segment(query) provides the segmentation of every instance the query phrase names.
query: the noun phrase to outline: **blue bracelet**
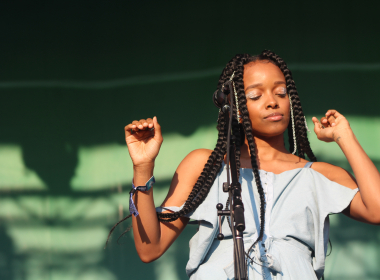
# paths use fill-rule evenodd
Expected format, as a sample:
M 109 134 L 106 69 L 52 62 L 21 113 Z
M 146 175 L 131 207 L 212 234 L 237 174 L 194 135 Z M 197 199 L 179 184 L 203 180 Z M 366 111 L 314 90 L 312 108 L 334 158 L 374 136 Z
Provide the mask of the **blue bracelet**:
M 132 188 L 130 192 L 129 191 L 130 196 L 129 205 L 129 210 L 135 217 L 139 215 L 139 214 L 134 203 L 132 198 L 133 194 L 137 191 L 147 191 L 152 187 L 155 182 L 155 179 L 153 175 L 147 182 L 145 185 L 146 186 L 141 186 L 135 187 L 132 180 Z

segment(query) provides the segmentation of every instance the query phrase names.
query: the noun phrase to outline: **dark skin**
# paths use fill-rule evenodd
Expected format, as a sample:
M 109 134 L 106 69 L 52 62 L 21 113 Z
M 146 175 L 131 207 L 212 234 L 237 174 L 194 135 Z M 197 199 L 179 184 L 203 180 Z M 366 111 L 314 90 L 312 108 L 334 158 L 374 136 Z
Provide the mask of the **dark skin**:
M 286 92 L 285 79 L 279 68 L 271 63 L 258 61 L 245 65 L 243 78 L 247 101 L 247 105 L 257 150 L 257 159 L 259 168 L 277 174 L 297 168 L 303 167 L 308 161 L 292 154 L 284 148 L 284 134 L 290 119 L 290 111 L 289 98 Z M 313 116 L 314 130 L 319 140 L 327 142 L 336 142 L 346 156 L 355 174 L 357 181 L 344 169 L 327 163 L 317 162 L 312 165 L 313 169 L 333 181 L 352 189 L 359 187 L 361 191 L 356 194 L 349 207 L 345 210 L 345 214 L 354 219 L 373 224 L 380 224 L 380 175 L 376 168 L 361 147 L 344 116 L 334 110 L 328 110 L 321 122 Z M 182 231 L 188 222 L 188 218 L 182 217 L 175 221 L 168 223 L 162 223 L 157 220 L 153 198 L 153 188 L 146 192 L 137 192 L 134 196 L 137 208 L 140 214 L 137 218 L 133 217 L 133 231 L 136 249 L 143 262 L 150 262 L 160 257 L 170 246 Z M 134 121 L 125 127 L 125 135 L 128 148 L 134 167 L 134 185 L 144 185 L 153 174 L 154 162 L 163 140 L 160 127 L 155 116 L 153 119 L 143 119 L 139 121 Z M 200 149 L 191 152 L 179 165 L 171 183 L 169 192 L 162 206 L 181 206 L 186 200 L 202 171 L 212 150 Z M 251 163 L 249 150 L 246 141 L 241 148 L 241 167 L 251 168 Z

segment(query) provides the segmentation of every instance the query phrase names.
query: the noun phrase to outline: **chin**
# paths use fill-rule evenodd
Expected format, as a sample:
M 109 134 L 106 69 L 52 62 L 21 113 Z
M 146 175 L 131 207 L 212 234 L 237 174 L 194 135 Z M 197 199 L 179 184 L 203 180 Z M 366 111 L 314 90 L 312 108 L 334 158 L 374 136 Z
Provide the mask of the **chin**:
M 282 124 L 277 124 L 279 125 L 267 125 L 261 129 L 253 129 L 253 135 L 259 137 L 266 137 L 264 138 L 276 137 L 280 135 L 283 135 L 286 130 L 288 126 L 286 123 L 286 125 Z

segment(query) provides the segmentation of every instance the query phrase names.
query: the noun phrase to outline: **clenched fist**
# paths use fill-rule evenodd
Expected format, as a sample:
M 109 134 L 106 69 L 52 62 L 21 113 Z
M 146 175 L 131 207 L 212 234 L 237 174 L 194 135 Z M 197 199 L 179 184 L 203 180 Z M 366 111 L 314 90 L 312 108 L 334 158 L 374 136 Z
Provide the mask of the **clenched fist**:
M 142 119 L 138 121 L 136 120 L 126 126 L 125 127 L 125 137 L 129 152 L 134 166 L 137 167 L 141 166 L 154 164 L 154 161 L 158 154 L 162 143 L 163 139 L 161 132 L 161 128 L 157 121 L 156 117 L 152 118 Z

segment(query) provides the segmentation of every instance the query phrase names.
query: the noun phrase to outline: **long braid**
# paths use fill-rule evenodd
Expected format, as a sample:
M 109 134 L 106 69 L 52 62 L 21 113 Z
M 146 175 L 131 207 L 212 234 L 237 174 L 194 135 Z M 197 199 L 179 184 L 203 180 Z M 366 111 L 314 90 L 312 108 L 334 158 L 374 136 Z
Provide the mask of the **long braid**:
M 250 119 L 249 114 L 246 103 L 247 101 L 245 95 L 243 77 L 244 69 L 244 65 L 252 61 L 252 57 L 246 54 L 238 55 L 234 58 L 238 58 L 238 63 L 237 67 L 235 71 L 235 75 L 237 78 L 236 85 L 236 89 L 238 96 L 239 107 L 243 124 L 245 135 L 247 140 L 250 153 L 251 163 L 255 181 L 257 189 L 259 194 L 260 202 L 260 230 L 259 235 L 257 239 L 254 243 L 255 244 L 260 240 L 262 240 L 264 234 L 265 216 L 265 200 L 264 191 L 261 182 L 257 163 L 256 148 L 252 132 L 252 128 Z
M 235 157 L 237 173 L 237 178 L 240 178 L 240 170 L 241 164 L 240 159 L 241 151 L 240 147 L 244 142 L 244 138 L 245 136 L 243 127 L 238 123 L 238 115 L 239 113 L 237 109 L 238 104 L 236 104 L 236 100 L 234 97 L 233 109 L 232 130 L 232 134 L 235 138 Z M 228 198 L 225 204 L 225 210 L 228 210 L 230 206 L 229 204 L 230 202 L 229 198 Z M 232 232 L 232 228 L 230 216 L 227 216 L 227 218 L 228 224 Z M 233 88 L 234 92 L 233 94 L 235 95 L 236 88 L 233 80 Z
M 224 114 L 220 111 L 218 121 L 218 140 L 215 149 L 211 154 L 206 164 L 193 189 L 185 203 L 183 208 L 180 211 L 172 213 L 157 213 L 158 218 L 160 221 L 169 222 L 173 221 L 177 219 L 181 216 L 183 216 L 196 209 L 203 201 L 207 195 L 214 181 L 216 176 L 220 169 L 226 150 L 226 134 Z
M 241 167 L 240 159 L 241 151 L 240 147 L 243 142 L 244 144 L 244 140 L 241 139 L 240 126 L 237 119 L 237 114 L 238 116 L 237 105 L 235 101 L 233 104 L 233 110 L 232 129 L 232 134 L 235 138 L 235 145 L 236 149 L 235 152 L 235 156 L 237 172 L 237 178 L 241 177 L 240 176 L 240 165 Z M 234 87 L 234 91 L 236 89 L 235 85 Z M 233 94 L 235 93 L 230 93 Z

